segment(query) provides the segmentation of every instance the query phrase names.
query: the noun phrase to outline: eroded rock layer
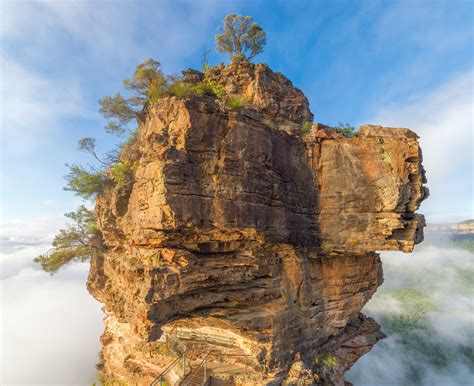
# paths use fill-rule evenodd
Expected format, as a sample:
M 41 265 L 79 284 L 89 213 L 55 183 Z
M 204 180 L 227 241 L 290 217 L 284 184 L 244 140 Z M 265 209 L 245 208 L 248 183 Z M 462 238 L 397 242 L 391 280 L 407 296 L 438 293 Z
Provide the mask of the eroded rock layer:
M 384 279 L 377 250 L 402 250 L 407 253 L 422 239 L 423 217 L 414 213 L 427 194 L 417 136 L 409 130 L 364 125 L 355 136 L 349 138 L 324 125 L 313 125 L 309 133 L 301 130 L 303 122 L 313 120 L 306 97 L 282 75 L 274 73 L 265 65 L 244 64 L 213 68 L 207 76 L 225 86 L 228 94 L 238 94 L 247 100 L 247 106 L 239 111 L 228 110 L 209 97 L 194 97 L 189 99 L 165 98 L 150 106 L 139 122 L 139 137 L 133 150 L 121 156 L 134 160 L 133 179 L 121 182 L 98 197 L 96 211 L 107 250 L 104 256 L 92 262 L 88 285 L 92 294 L 106 306 L 106 329 L 102 339 L 105 377 L 123 382 L 147 384 L 175 359 L 160 343 L 163 331 L 171 331 L 187 343 L 190 369 L 212 350 L 214 363 L 243 368 L 220 376 L 237 384 L 344 384 L 344 373 L 383 336 L 375 322 L 359 313 Z M 193 73 L 199 82 L 203 74 Z M 170 375 L 169 382 L 180 383 Z

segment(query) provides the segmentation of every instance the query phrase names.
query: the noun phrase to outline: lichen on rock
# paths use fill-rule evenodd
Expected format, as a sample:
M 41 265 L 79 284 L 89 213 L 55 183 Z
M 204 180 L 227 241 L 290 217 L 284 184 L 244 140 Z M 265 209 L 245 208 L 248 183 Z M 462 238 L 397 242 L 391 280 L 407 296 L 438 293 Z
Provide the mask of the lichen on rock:
M 236 111 L 223 108 L 211 97 L 199 96 L 183 99 L 167 97 L 154 102 L 140 118 L 135 167 L 132 184 L 112 187 L 97 197 L 96 212 L 107 253 L 92 262 L 88 285 L 90 292 L 106 306 L 105 331 L 102 339 L 105 377 L 123 382 L 148 384 L 173 361 L 156 347 L 164 331 L 173 332 L 189 346 L 189 369 L 196 367 L 211 350 L 209 362 L 215 378 L 248 385 L 283 384 L 344 384 L 344 373 L 383 336 L 376 322 L 359 313 L 383 280 L 381 262 L 375 251 L 390 250 L 412 251 L 415 243 L 422 240 L 423 216 L 414 213 L 427 193 L 420 149 L 416 135 L 407 129 L 364 126 L 350 139 L 323 125 L 316 123 L 308 133 L 301 131 L 302 123 L 313 120 L 307 98 L 282 75 L 272 71 L 265 65 L 242 62 L 210 69 L 206 76 L 224 86 L 228 94 L 241 95 L 247 106 Z M 202 79 L 198 71 L 187 75 L 198 82 Z M 316 359 L 329 357 L 331 361 L 321 362 Z

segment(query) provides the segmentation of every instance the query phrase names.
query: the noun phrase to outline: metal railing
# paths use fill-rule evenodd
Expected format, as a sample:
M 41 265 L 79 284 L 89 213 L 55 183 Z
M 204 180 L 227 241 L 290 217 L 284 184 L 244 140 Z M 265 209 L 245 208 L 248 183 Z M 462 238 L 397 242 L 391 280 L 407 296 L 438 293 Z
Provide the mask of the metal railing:
M 226 353 L 218 355 L 221 363 L 223 358 L 239 357 L 244 359 L 243 367 L 236 364 L 231 364 L 223 365 L 221 364 L 215 367 L 212 372 L 212 375 L 226 374 L 227 375 L 231 374 L 235 375 L 240 374 L 247 374 L 248 369 L 249 365 L 252 366 L 249 361 L 252 356 L 247 354 L 229 354 Z
M 232 374 L 247 373 L 248 359 L 250 356 L 246 354 L 221 353 L 210 349 L 211 346 L 216 344 L 220 346 L 223 345 L 228 347 L 233 345 L 235 342 L 233 338 L 226 337 L 210 334 L 204 334 L 182 331 L 177 330 L 176 324 L 169 333 L 165 332 L 165 342 L 167 346 L 177 357 L 158 377 L 154 379 L 150 386 L 168 386 L 165 376 L 177 367 L 181 365 L 181 371 L 179 373 L 181 381 L 177 384 L 187 386 L 193 384 L 206 385 L 213 375 L 221 373 Z M 180 339 L 206 343 L 210 350 L 205 357 L 195 369 L 187 368 L 187 360 L 186 355 L 189 349 Z M 238 366 L 232 365 L 217 366 L 216 368 L 211 369 L 206 366 L 212 354 L 220 359 L 218 362 L 222 361 L 222 358 L 237 357 L 243 357 L 245 362 L 243 369 Z M 186 370 L 192 370 L 186 375 Z
M 223 336 L 215 334 L 197 332 L 193 331 L 186 331 L 182 331 L 176 332 L 176 336 L 183 340 L 187 340 L 195 342 L 200 342 L 208 344 L 212 344 L 220 346 L 225 346 L 229 347 L 236 346 L 236 342 L 235 338 Z
M 180 384 L 180 386 L 186 386 L 199 385 L 204 386 L 210 384 L 211 379 L 222 374 L 229 375 L 236 375 L 247 374 L 248 368 L 248 360 L 251 356 L 247 354 L 227 354 L 211 350 L 201 362 L 198 367 L 186 376 Z M 210 369 L 207 366 L 209 360 L 212 355 L 216 356 L 216 359 L 222 361 L 223 358 L 238 357 L 244 358 L 244 367 L 235 364 L 223 365 L 225 366 L 219 365 Z
M 186 377 L 180 385 L 187 386 L 193 382 L 197 382 L 201 385 L 205 385 L 207 382 L 211 374 L 208 370 L 206 366 L 209 358 L 212 353 L 212 351 L 210 351 L 195 370 Z
M 188 350 L 187 346 L 176 337 L 177 336 L 171 335 L 176 331 L 176 326 L 168 333 L 164 332 L 165 336 L 165 342 L 170 351 L 174 353 L 177 357 L 158 377 L 153 380 L 150 386 L 162 386 L 169 385 L 164 377 L 178 366 L 181 365 L 181 377 L 184 377 L 186 374 L 186 355 Z

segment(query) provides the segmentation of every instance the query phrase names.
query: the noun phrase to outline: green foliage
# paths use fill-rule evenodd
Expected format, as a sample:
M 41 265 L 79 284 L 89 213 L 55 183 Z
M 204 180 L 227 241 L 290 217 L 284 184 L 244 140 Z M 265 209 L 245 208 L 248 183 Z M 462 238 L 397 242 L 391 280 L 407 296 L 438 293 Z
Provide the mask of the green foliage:
M 335 367 L 337 364 L 337 359 L 336 357 L 332 355 L 329 355 L 322 358 L 322 362 L 324 366 L 331 367 Z
M 93 212 L 89 210 L 82 204 L 75 212 L 66 213 L 65 216 L 74 221 L 65 229 L 61 229 L 54 239 L 52 245 L 53 248 L 46 253 L 35 258 L 34 261 L 40 264 L 43 270 L 52 274 L 58 271 L 62 267 L 74 261 L 86 261 L 94 254 L 99 253 L 100 249 L 99 245 L 100 235 L 96 225 L 96 220 Z
M 168 86 L 167 81 L 160 68 L 160 63 L 152 59 L 148 59 L 136 67 L 133 78 L 124 80 L 124 87 L 128 90 L 132 92 L 132 96 L 128 98 L 124 98 L 119 92 L 112 96 L 107 96 L 99 100 L 101 106 L 100 111 L 109 121 L 106 126 L 106 130 L 111 133 L 118 135 L 123 135 L 127 130 L 127 126 L 130 121 L 136 118 L 139 113 L 151 102 L 153 102 L 168 95 Z
M 107 96 L 98 100 L 101 107 L 99 111 L 105 118 L 110 119 L 106 126 L 107 132 L 118 135 L 123 135 L 126 130 L 126 127 L 129 122 L 137 116 L 139 109 L 134 108 L 129 100 L 124 98 L 120 93 L 117 93 L 113 96 Z
M 337 132 L 341 133 L 342 134 L 347 137 L 352 137 L 355 133 L 355 128 L 347 123 L 339 123 L 335 128 Z
M 203 95 L 208 96 L 222 100 L 226 97 L 226 91 L 224 86 L 213 80 L 210 80 L 206 78 L 193 87 L 193 90 L 196 95 L 201 96 Z
M 301 129 L 304 133 L 308 133 L 311 130 L 313 123 L 308 121 L 305 121 L 302 126 Z
M 194 92 L 192 85 L 188 83 L 180 81 L 178 81 L 170 85 L 169 90 L 169 94 L 175 96 L 179 98 L 184 99 L 188 98 L 192 96 Z
M 136 93 L 130 100 L 131 103 L 139 106 L 143 106 L 150 101 L 151 102 L 168 95 L 168 86 L 167 81 L 161 70 L 161 66 L 159 62 L 152 59 L 147 59 L 136 67 L 134 75 L 131 79 L 124 80 L 124 87 Z
M 334 372 L 334 369 L 337 365 L 337 358 L 333 355 L 321 355 L 315 358 L 315 363 L 322 378 L 327 380 L 331 378 L 332 378 L 330 374 Z
M 382 316 L 378 319 L 381 323 L 384 332 L 390 335 L 396 335 L 399 342 L 404 348 L 409 356 L 419 358 L 420 361 L 429 363 L 436 368 L 444 368 L 456 355 L 452 350 L 444 347 L 442 343 L 434 339 L 430 339 L 430 336 L 435 334 L 429 321 L 429 314 L 437 309 L 436 308 L 429 294 L 416 288 L 405 288 L 394 293 L 393 297 L 400 303 L 401 311 Z M 421 375 L 420 371 L 415 367 L 410 365 L 411 378 L 418 379 Z
M 92 172 L 87 170 L 81 166 L 74 164 L 70 165 L 66 164 L 70 169 L 69 173 L 65 177 L 67 184 L 64 188 L 64 190 L 73 192 L 77 195 L 85 199 L 91 199 L 97 194 L 102 192 L 107 185 L 108 180 L 104 172 Z
M 127 162 L 117 162 L 111 166 L 110 171 L 115 182 L 115 183 L 119 183 L 123 181 L 126 178 L 130 176 L 132 169 L 131 164 Z
M 262 52 L 266 42 L 266 35 L 262 28 L 257 23 L 253 23 L 252 17 L 248 16 L 242 16 L 234 14 L 228 14 L 224 21 L 224 28 L 221 34 L 216 35 L 216 43 L 217 51 L 221 52 L 225 52 L 229 54 L 231 60 L 237 62 L 245 60 L 251 61 L 257 54 Z
M 238 95 L 234 95 L 229 97 L 226 102 L 226 107 L 233 110 L 239 110 L 243 108 L 246 104 L 244 99 Z
M 404 331 L 407 329 L 414 329 L 422 326 L 429 312 L 433 311 L 435 308 L 427 294 L 415 288 L 408 288 L 399 291 L 394 294 L 394 298 L 400 302 L 402 308 L 402 312 L 398 314 L 396 313 L 390 316 L 389 320 L 386 320 L 385 329 L 388 333 L 399 333 Z

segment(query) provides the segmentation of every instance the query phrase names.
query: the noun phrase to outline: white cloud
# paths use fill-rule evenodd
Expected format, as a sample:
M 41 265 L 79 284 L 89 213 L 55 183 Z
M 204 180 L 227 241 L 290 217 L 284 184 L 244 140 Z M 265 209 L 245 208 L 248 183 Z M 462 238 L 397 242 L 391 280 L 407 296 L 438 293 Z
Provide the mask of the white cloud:
M 42 76 L 16 62 L 4 57 L 0 59 L 1 75 L 0 95 L 1 101 L 0 117 L 2 149 L 5 153 L 18 155 L 38 149 L 44 141 L 51 140 L 47 137 L 59 129 L 59 124 L 63 119 L 73 116 L 82 116 L 86 114 L 79 85 L 72 79 L 55 79 Z
M 383 264 L 385 280 L 383 285 L 366 306 L 363 311 L 380 322 L 384 316 L 392 318 L 400 314 L 400 309 L 404 305 L 394 296 L 399 290 L 416 289 L 426 296 L 433 308 L 428 310 L 427 319 L 424 325 L 431 328 L 427 331 L 417 329 L 415 343 L 410 349 L 410 342 L 404 341 L 405 337 L 395 332 L 391 334 L 357 362 L 346 376 L 357 385 L 402 385 L 412 381 L 421 386 L 463 385 L 465 381 L 474 377 L 473 370 L 469 368 L 460 346 L 469 347 L 474 341 L 474 306 L 472 300 L 472 287 L 461 279 L 460 273 L 466 277 L 474 273 L 474 254 L 468 251 L 447 246 L 421 245 L 416 247 L 412 254 L 404 254 L 400 252 L 385 252 L 381 254 Z M 434 362 L 430 362 L 429 358 L 433 359 L 435 348 L 441 350 L 448 359 L 444 366 L 437 366 Z M 419 371 L 420 379 L 415 379 L 409 369 L 414 366 Z M 415 331 L 404 331 L 408 334 Z
M 7 220 L 3 219 L 0 223 L 0 235 L 2 239 L 9 238 L 19 239 L 23 240 L 28 239 L 42 239 L 49 238 L 57 232 L 60 227 L 64 226 L 66 219 L 63 213 L 49 213 L 34 218 L 24 219 L 18 218 Z
M 137 8 L 132 3 L 124 2 L 109 2 L 77 1 L 48 1 L 40 1 L 44 11 L 53 21 L 54 25 L 61 28 L 88 47 L 94 55 L 107 56 L 129 57 L 135 55 L 137 46 L 134 40 L 134 30 L 138 21 L 139 23 Z
M 0 278 L 2 279 L 16 275 L 23 269 L 27 267 L 38 269 L 38 266 L 32 261 L 35 257 L 47 251 L 51 246 L 52 239 L 59 229 L 65 225 L 65 217 L 61 214 L 48 214 L 26 220 L 22 219 L 3 220 L 0 224 Z
M 370 121 L 393 127 L 409 127 L 420 135 L 420 141 L 431 195 L 423 205 L 422 210 L 426 213 L 429 220 L 438 221 L 460 220 L 472 217 L 474 213 L 472 198 L 473 194 L 473 154 L 474 150 L 473 135 L 473 91 L 474 83 L 472 70 L 455 77 L 449 82 L 426 94 L 413 96 L 402 104 L 391 106 L 375 115 Z
M 9 384 L 42 384 L 46 385 L 59 384 L 90 384 L 95 378 L 96 372 L 94 367 L 98 360 L 100 345 L 99 337 L 103 329 L 100 305 L 86 292 L 85 285 L 88 264 L 80 264 L 66 269 L 53 277 L 41 271 L 36 271 L 31 268 L 23 269 L 19 274 L 1 281 L 1 350 L 0 360 L 1 368 L 0 383 L 4 385 Z
M 53 234 L 66 223 L 63 215 L 50 214 L 27 220 L 17 219 L 1 223 L 0 256 L 0 292 L 1 296 L 0 319 L 1 348 L 0 353 L 0 384 L 62 384 L 89 384 L 96 378 L 95 366 L 100 348 L 99 336 L 103 332 L 101 305 L 95 301 L 87 291 L 85 285 L 89 264 L 85 263 L 69 266 L 53 276 L 40 270 L 32 260 L 39 254 L 49 249 Z
M 175 1 L 148 2 L 141 7 L 134 2 L 59 1 L 53 0 L 44 0 L 36 2 L 2 2 L 3 15 L 0 30 L 0 38 L 8 42 L 13 42 L 29 48 L 28 54 L 40 59 L 46 50 L 57 54 L 58 46 L 67 49 L 70 44 L 74 44 L 81 55 L 68 58 L 71 62 L 82 61 L 86 57 L 89 63 L 91 59 L 96 63 L 108 63 L 108 72 L 112 72 L 131 60 L 133 64 L 148 57 L 154 57 L 165 62 L 167 66 L 182 65 L 184 59 L 201 50 L 206 40 L 212 37 L 220 21 L 216 18 L 230 5 L 226 2 L 209 0 L 196 1 L 182 1 L 181 6 Z

